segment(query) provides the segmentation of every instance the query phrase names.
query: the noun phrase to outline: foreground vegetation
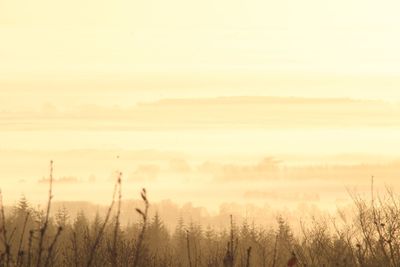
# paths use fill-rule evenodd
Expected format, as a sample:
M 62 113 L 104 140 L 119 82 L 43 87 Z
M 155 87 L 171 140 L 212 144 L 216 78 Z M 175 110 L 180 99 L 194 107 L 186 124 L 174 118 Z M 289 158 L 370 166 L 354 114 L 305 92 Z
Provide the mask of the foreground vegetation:
M 121 226 L 120 222 L 122 173 L 118 174 L 111 203 L 104 217 L 97 216 L 90 222 L 82 211 L 72 220 L 66 210 L 60 209 L 55 216 L 50 217 L 52 194 L 53 167 L 51 162 L 49 182 L 49 194 L 46 211 L 33 209 L 24 198 L 6 215 L 1 202 L 0 266 L 124 266 L 144 267 L 151 266 L 227 267 L 240 266 L 248 267 L 309 266 L 389 266 L 400 266 L 400 201 L 389 189 L 384 197 L 375 197 L 371 186 L 371 197 L 368 201 L 353 195 L 355 213 L 350 218 L 341 213 L 338 219 L 329 220 L 315 219 L 302 225 L 300 233 L 295 235 L 289 225 L 283 218 L 279 217 L 275 225 L 267 229 L 245 222 L 241 225 L 235 224 L 235 218 L 230 217 L 230 228 L 223 231 L 217 231 L 210 227 L 205 228 L 193 222 L 179 221 L 174 231 L 168 231 L 159 215 L 149 218 L 148 213 L 149 203 L 145 189 L 141 190 L 142 207 L 135 209 L 142 219 L 134 224 Z

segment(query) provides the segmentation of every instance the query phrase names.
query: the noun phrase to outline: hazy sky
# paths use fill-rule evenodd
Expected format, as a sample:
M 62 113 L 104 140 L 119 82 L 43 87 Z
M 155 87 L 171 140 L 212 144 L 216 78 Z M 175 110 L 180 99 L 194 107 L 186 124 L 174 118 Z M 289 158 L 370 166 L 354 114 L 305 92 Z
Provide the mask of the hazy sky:
M 195 1 L 173 0 L 169 1 L 87 0 L 54 1 L 46 0 L 29 1 L 17 0 L 0 0 L 0 32 L 2 36 L 0 46 L 0 80 L 53 80 L 77 78 L 83 79 L 100 77 L 134 82 L 138 75 L 151 73 L 173 73 L 194 79 L 200 71 L 212 77 L 214 71 L 225 71 L 222 83 L 229 83 L 229 73 L 252 73 L 256 83 L 278 72 L 288 80 L 293 75 L 317 75 L 321 73 L 331 75 L 339 74 L 376 75 L 397 75 L 400 69 L 400 37 L 400 19 L 397 13 L 400 5 L 397 1 L 348 0 L 326 1 L 313 0 L 299 1 L 271 1 L 267 0 L 235 1 Z M 393 88 L 381 91 L 382 95 L 395 95 Z M 376 96 L 367 84 L 366 95 Z M 316 88 L 301 88 L 305 93 Z M 353 89 L 341 88 L 342 93 Z M 394 82 L 399 84 L 399 80 L 392 77 Z M 206 90 L 218 90 L 209 86 Z M 364 96 L 363 91 L 359 90 L 360 97 Z M 153 81 L 160 77 L 153 76 Z
M 68 175 L 88 180 L 91 171 L 73 172 L 72 159 L 81 155 L 80 149 L 92 149 L 91 155 L 106 154 L 102 167 L 107 169 L 107 158 L 115 159 L 118 150 L 156 151 L 178 153 L 192 165 L 211 160 L 224 161 L 232 159 L 256 163 L 265 156 L 276 157 L 282 161 L 312 157 L 315 163 L 330 163 L 327 155 L 347 154 L 351 161 L 360 163 L 368 156 L 368 162 L 380 162 L 384 157 L 398 158 L 400 105 L 400 2 L 392 0 L 338 0 L 334 1 L 208 0 L 197 1 L 181 0 L 68 0 L 0 0 L 0 161 L 7 162 L 7 175 L 0 178 L 16 191 L 15 179 L 36 181 L 47 166 L 47 160 L 59 154 L 58 160 L 70 166 Z M 22 162 L 26 164 L 40 154 L 44 169 L 35 169 L 35 177 L 29 178 L 30 171 L 21 169 Z M 99 162 L 94 158 L 87 161 L 86 170 L 96 169 Z M 107 181 L 114 165 L 110 159 L 110 171 L 101 171 L 103 181 Z M 167 180 L 159 180 L 152 187 L 162 190 Z M 196 176 L 188 179 L 194 189 L 200 178 Z M 139 165 L 136 158 L 124 166 Z M 28 153 L 21 163 L 19 153 Z M 175 179 L 173 185 L 187 181 Z M 207 189 L 209 176 L 202 184 Z M 71 148 L 73 156 L 65 156 Z M 10 152 L 19 156 L 9 158 Z

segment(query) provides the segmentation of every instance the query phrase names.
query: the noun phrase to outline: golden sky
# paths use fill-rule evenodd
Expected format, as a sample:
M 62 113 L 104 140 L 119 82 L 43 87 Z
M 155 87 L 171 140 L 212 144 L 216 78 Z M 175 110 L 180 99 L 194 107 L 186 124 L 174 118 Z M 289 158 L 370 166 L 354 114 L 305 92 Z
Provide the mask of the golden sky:
M 18 173 L 20 153 L 29 152 L 23 162 L 29 162 L 35 153 L 46 151 L 42 158 L 50 158 L 61 153 L 59 159 L 70 167 L 71 159 L 80 155 L 79 149 L 90 149 L 114 159 L 118 150 L 142 150 L 178 152 L 193 165 L 209 160 L 246 159 L 253 164 L 265 156 L 271 156 L 283 161 L 312 154 L 314 162 L 330 163 L 325 156 L 357 153 L 352 159 L 368 159 L 369 163 L 381 160 L 384 155 L 397 159 L 400 110 L 400 2 L 392 0 L 338 0 L 334 1 L 210 0 L 195 1 L 183 0 L 34 0 L 0 0 L 0 140 L 0 159 L 8 159 L 8 174 L 26 180 L 36 181 L 43 169 L 37 170 L 33 178 L 26 172 Z M 89 160 L 85 169 L 96 169 L 97 160 Z M 78 174 L 72 172 L 67 175 L 89 177 L 90 171 Z M 74 156 L 63 155 L 70 149 L 74 150 Z M 98 174 L 108 181 L 109 172 Z M 8 158 L 9 153 L 17 153 L 18 157 Z M 159 188 L 163 188 L 165 181 L 160 180 Z M 10 188 L 14 188 L 15 181 L 10 181 Z
M 367 74 L 396 75 L 400 66 L 399 35 L 400 19 L 397 13 L 400 5 L 397 1 L 348 0 L 328 1 L 313 0 L 299 1 L 287 1 L 254 0 L 250 1 L 228 0 L 214 1 L 210 0 L 198 1 L 173 0 L 169 1 L 87 0 L 54 1 L 50 0 L 25 1 L 20 0 L 0 0 L 0 7 L 0 73 L 2 79 L 36 79 L 51 76 L 62 79 L 75 75 L 82 77 L 107 75 L 110 79 L 121 76 L 127 79 L 137 73 L 193 73 L 220 71 L 229 72 L 256 71 L 260 73 L 260 78 L 267 73 L 282 72 L 289 75 L 294 72 L 341 74 Z

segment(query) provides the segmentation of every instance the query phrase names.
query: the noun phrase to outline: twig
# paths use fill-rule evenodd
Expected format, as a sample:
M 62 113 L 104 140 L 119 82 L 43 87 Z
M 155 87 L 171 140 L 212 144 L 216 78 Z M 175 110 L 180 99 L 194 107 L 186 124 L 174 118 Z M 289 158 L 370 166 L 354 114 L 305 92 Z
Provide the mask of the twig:
M 78 249 L 77 238 L 75 230 L 74 230 L 72 234 L 73 234 L 72 238 L 71 242 L 72 241 L 73 250 L 74 254 L 74 261 L 75 267 L 78 267 L 79 265 L 78 253 Z
M 3 236 L 3 243 L 5 250 L 6 261 L 6 265 L 7 267 L 9 266 L 10 258 L 10 246 L 9 241 L 7 237 L 6 220 L 3 203 L 3 198 L 1 190 L 0 191 L 0 200 L 1 218 L 2 227 L 1 229 Z
M 251 250 L 253 248 L 250 246 L 247 250 L 247 258 L 246 267 L 250 267 Z
M 48 267 L 50 262 L 50 261 L 54 247 L 63 229 L 60 225 L 57 230 L 57 232 L 51 244 L 48 249 L 48 252 L 44 267 Z
M 110 217 L 111 212 L 113 208 L 115 202 L 115 198 L 118 184 L 118 180 L 115 184 L 112 199 L 112 201 L 107 212 L 105 219 L 99 230 L 95 239 L 95 241 L 91 249 L 87 263 L 86 267 L 90 267 L 92 264 L 96 250 L 100 242 L 104 232 L 106 226 Z
M 189 267 L 192 267 L 191 250 L 190 252 L 190 243 L 189 230 L 186 230 L 186 234 L 187 248 L 187 254 L 189 263 Z
M 37 262 L 36 266 L 39 267 L 41 266 L 41 261 L 43 250 L 43 244 L 45 236 L 46 231 L 48 227 L 50 213 L 51 203 L 52 197 L 53 199 L 52 193 L 53 173 L 53 162 L 51 159 L 50 164 L 50 169 L 49 186 L 49 190 L 47 207 L 45 219 L 43 226 L 40 229 L 40 234 L 38 247 L 37 256 Z
M 134 258 L 133 267 L 137 267 L 139 262 L 140 255 L 142 244 L 144 239 L 144 235 L 146 230 L 148 213 L 149 203 L 147 197 L 146 189 L 144 188 L 143 187 L 141 194 L 141 196 L 145 204 L 145 208 L 144 213 L 141 209 L 137 208 L 136 207 L 136 211 L 142 216 L 142 224 L 143 222 L 142 228 L 137 241 L 136 246 L 135 256 Z
M 117 182 L 119 186 L 118 193 L 118 202 L 117 209 L 116 220 L 114 230 L 113 244 L 112 251 L 112 262 L 113 266 L 117 266 L 118 262 L 118 251 L 117 249 L 118 235 L 120 224 L 120 219 L 121 207 L 122 191 L 121 186 L 122 188 L 122 174 L 123 173 L 119 172 Z
M 28 248 L 28 262 L 27 266 L 31 267 L 32 251 L 32 244 L 34 232 L 35 231 L 31 230 L 29 231 Z
M 23 253 L 24 253 L 22 249 L 23 238 L 24 238 L 27 222 L 29 218 L 30 214 L 31 213 L 27 212 L 25 218 L 23 225 L 22 232 L 20 238 L 19 245 L 18 245 L 16 266 L 19 267 L 20 265 L 20 258 L 23 257 Z
M 276 265 L 277 252 L 278 236 L 280 235 L 276 234 L 276 238 L 274 244 L 273 258 L 272 267 L 275 267 Z
M 226 254 L 223 260 L 223 263 L 225 267 L 233 267 L 234 265 L 235 257 L 237 246 L 237 244 L 238 242 L 236 238 L 236 245 L 235 247 L 234 236 L 234 228 L 233 217 L 234 216 L 230 215 L 230 241 L 228 242 Z

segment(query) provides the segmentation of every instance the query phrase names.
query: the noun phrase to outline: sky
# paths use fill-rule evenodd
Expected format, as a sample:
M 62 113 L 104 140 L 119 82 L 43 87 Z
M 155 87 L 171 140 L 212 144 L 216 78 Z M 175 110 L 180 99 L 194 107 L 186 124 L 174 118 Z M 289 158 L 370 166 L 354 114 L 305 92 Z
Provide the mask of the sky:
M 196 1 L 60 0 L 0 0 L 0 158 L 5 166 L 2 181 L 10 192 L 9 199 L 16 199 L 22 190 L 27 195 L 30 186 L 45 176 L 48 158 L 60 159 L 64 175 L 87 183 L 93 176 L 107 184 L 114 168 L 124 168 L 134 176 L 139 174 L 149 186 L 154 188 L 159 200 L 166 196 L 166 179 L 178 188 L 172 194 L 187 192 L 201 185 L 196 199 L 180 199 L 210 205 L 209 201 L 204 201 L 204 190 L 219 173 L 216 169 L 207 174 L 197 172 L 202 164 L 226 164 L 255 166 L 265 157 L 275 158 L 285 166 L 317 164 L 389 164 L 398 159 L 400 100 L 400 18 L 397 13 L 400 7 L 398 1 L 346 0 L 329 1 L 211 0 Z M 191 167 L 190 175 L 182 169 L 171 172 L 168 166 L 176 160 Z M 114 160 L 123 151 L 137 155 L 132 159 L 119 163 Z M 83 151 L 89 151 L 84 166 L 75 160 Z M 160 174 L 157 179 L 146 181 L 149 170 L 154 179 L 154 171 Z M 88 200 L 99 201 L 99 195 L 89 194 Z M 219 201 L 230 201 L 236 195 L 227 193 L 227 198 Z M 105 165 L 97 171 L 99 157 Z M 59 193 L 67 199 L 74 199 L 73 195 Z M 322 188 L 325 173 L 318 180 Z M 20 170 L 20 164 L 27 164 L 28 169 Z M 259 187 L 255 182 L 247 191 Z M 29 196 L 35 200 L 40 194 L 36 193 Z M 232 185 L 233 193 L 241 186 Z M 149 150 L 157 156 L 148 157 Z
M 133 74 L 144 73 L 187 73 L 191 74 L 204 73 L 211 75 L 214 71 L 231 72 L 259 72 L 263 74 L 282 72 L 289 76 L 291 72 L 305 73 L 396 75 L 399 65 L 400 53 L 397 48 L 400 41 L 398 33 L 400 24 L 396 11 L 399 7 L 398 1 L 325 1 L 309 0 L 300 2 L 296 1 L 216 1 L 207 0 L 200 2 L 176 0 L 168 1 L 104 1 L 85 0 L 59 1 L 39 0 L 34 2 L 2 0 L 0 4 L 0 27 L 2 38 L 0 55 L 2 59 L 0 67 L 3 78 L 18 79 L 21 73 L 32 79 L 45 78 L 50 75 L 54 78 L 67 79 L 71 76 L 85 77 L 102 76 L 126 78 Z

